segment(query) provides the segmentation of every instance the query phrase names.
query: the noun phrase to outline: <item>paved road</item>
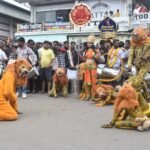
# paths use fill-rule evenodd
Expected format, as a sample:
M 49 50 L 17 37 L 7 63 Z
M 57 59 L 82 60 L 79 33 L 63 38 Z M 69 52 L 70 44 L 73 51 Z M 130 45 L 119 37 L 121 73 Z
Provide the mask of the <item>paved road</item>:
M 19 98 L 19 108 L 23 113 L 20 117 L 18 121 L 12 122 L 0 122 L 0 150 L 150 150 L 150 132 L 146 132 L 142 133 L 136 131 L 132 131 L 115 129 L 103 129 L 99 126 L 110 121 L 112 116 L 112 107 L 110 106 L 105 107 L 101 108 L 96 108 L 92 103 L 88 102 L 81 101 L 71 97 L 54 99 L 49 97 L 46 95 L 35 95 L 31 95 L 25 100 Z

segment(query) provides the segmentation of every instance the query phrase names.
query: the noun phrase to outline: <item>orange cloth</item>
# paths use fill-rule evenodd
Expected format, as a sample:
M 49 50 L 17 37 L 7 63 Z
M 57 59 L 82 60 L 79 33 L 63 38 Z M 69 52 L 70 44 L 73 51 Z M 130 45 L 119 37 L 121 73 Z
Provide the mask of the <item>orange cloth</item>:
M 86 64 L 84 65 L 86 65 L 85 69 L 84 78 L 84 84 L 85 84 L 87 88 L 86 87 L 86 92 L 87 96 L 90 96 L 95 97 L 96 95 L 96 89 L 97 73 L 97 65 L 94 59 L 95 55 L 95 51 L 92 49 L 88 49 L 90 50 L 87 50 L 86 54 L 85 52 Z M 90 60 L 93 62 L 89 63 L 86 61 Z
M 28 60 L 22 59 L 17 59 L 15 62 L 8 65 L 4 74 L 3 75 L 2 79 L 0 81 L 0 121 L 4 120 L 9 121 L 15 120 L 18 119 L 18 106 L 16 92 L 16 85 L 19 75 L 20 72 L 22 68 L 26 68 L 26 69 L 30 70 L 31 66 L 27 61 Z
M 17 97 L 15 93 L 15 77 L 13 73 L 14 72 L 7 72 L 5 73 L 2 79 L 1 81 L 0 79 L 0 118 L 1 122 L 3 120 L 9 121 L 10 120 L 16 120 L 18 118 L 17 109 Z
M 27 77 L 21 78 L 22 77 L 18 77 L 16 85 L 18 86 L 16 87 L 20 87 L 25 86 L 26 87 L 28 82 L 28 78 Z

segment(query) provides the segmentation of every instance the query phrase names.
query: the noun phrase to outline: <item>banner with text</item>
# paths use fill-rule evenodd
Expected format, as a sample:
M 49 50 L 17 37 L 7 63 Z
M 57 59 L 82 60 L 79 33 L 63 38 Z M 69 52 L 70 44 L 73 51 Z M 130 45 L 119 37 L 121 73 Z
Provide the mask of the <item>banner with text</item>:
M 33 23 L 29 24 L 18 24 L 17 27 L 17 32 L 33 32 L 42 31 L 43 29 L 42 28 L 42 24 L 36 23 Z

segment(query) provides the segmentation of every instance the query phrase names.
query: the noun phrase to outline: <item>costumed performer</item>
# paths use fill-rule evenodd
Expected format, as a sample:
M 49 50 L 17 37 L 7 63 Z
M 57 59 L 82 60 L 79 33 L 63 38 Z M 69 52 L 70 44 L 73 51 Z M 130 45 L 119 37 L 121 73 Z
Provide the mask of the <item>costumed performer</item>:
M 17 103 L 16 88 L 17 80 L 21 78 L 23 78 L 27 76 L 27 74 L 31 68 L 31 66 L 26 59 L 17 59 L 16 61 L 8 65 L 5 71 L 1 80 L 0 81 L 0 120 L 10 121 L 18 119 L 18 107 Z
M 95 48 L 94 44 L 95 38 L 95 36 L 92 35 L 88 36 L 88 39 L 87 48 L 84 53 L 83 55 L 85 64 L 84 79 L 83 78 L 85 90 L 86 92 L 86 96 L 85 100 L 92 100 L 90 99 L 95 98 L 96 94 L 96 90 L 97 74 L 97 63 L 99 63 L 100 59 L 100 51 L 96 49 Z

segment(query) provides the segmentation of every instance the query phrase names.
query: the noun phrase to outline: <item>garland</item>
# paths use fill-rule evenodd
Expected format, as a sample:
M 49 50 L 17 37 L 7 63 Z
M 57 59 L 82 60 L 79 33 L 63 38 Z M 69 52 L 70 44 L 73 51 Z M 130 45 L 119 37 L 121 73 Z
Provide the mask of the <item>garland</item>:
M 115 64 L 117 60 L 118 56 L 118 51 L 119 53 L 120 48 L 114 49 L 114 47 L 113 47 L 109 50 L 108 55 L 108 67 L 112 68 Z M 111 60 L 111 59 L 113 59 L 112 63 Z

